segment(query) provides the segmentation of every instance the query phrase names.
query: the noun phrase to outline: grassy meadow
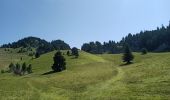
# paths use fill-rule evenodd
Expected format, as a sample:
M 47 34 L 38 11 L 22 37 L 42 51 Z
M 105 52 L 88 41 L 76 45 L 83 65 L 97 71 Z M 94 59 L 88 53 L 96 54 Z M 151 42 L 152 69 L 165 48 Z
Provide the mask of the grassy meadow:
M 57 73 L 49 74 L 45 74 L 51 71 L 51 67 L 53 63 L 53 57 L 56 51 L 51 52 L 43 55 L 37 59 L 32 59 L 24 54 L 19 54 L 14 51 L 16 50 L 10 50 L 13 52 L 4 51 L 2 48 L 0 51 L 0 69 L 7 69 L 8 65 L 11 61 L 15 63 L 17 62 L 21 63 L 25 62 L 28 64 L 32 64 L 33 69 L 33 73 L 28 75 L 22 76 L 17 76 L 11 73 L 0 73 L 0 100 L 168 100 L 170 97 L 170 53 L 149 53 L 146 55 L 142 55 L 139 53 L 134 53 L 135 56 L 134 63 L 129 65 L 123 65 L 121 58 L 123 54 L 107 54 L 95 55 L 91 54 L 81 51 L 78 59 L 75 59 L 74 57 L 66 55 L 66 51 L 64 51 L 67 64 L 67 70 Z M 24 57 L 21 62 L 20 57 Z

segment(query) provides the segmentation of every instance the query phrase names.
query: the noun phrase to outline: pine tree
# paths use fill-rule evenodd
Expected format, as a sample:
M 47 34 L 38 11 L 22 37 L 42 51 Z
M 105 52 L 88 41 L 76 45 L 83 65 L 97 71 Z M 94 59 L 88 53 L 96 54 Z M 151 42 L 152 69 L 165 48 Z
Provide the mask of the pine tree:
M 67 56 L 70 56 L 70 51 L 68 49 L 67 54 Z
M 40 56 L 41 55 L 37 52 L 36 51 L 35 58 L 39 58 Z
M 52 67 L 53 71 L 58 72 L 60 72 L 66 69 L 66 64 L 64 56 L 62 56 L 62 54 L 59 50 L 55 55 L 53 59 L 54 61 L 54 63 Z
M 127 64 L 130 64 L 131 62 L 134 58 L 134 57 L 129 47 L 130 46 L 126 44 L 125 47 L 125 49 L 123 57 L 123 62 L 127 62 Z
M 27 67 L 25 61 L 22 65 L 22 69 L 21 70 L 23 74 L 24 75 L 26 71 Z
M 20 64 L 17 63 L 15 68 L 14 73 L 17 75 L 21 75 L 21 69 Z

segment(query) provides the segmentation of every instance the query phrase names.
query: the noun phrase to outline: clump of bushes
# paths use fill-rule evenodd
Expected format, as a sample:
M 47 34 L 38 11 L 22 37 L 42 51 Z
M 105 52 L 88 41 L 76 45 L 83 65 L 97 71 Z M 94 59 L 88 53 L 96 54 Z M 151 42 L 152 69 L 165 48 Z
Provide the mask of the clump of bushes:
M 23 63 L 21 66 L 19 63 L 15 64 L 11 63 L 9 66 L 9 71 L 7 72 L 11 73 L 15 73 L 13 74 L 22 76 L 23 75 L 32 73 L 32 66 L 30 63 L 27 67 L 26 63 Z

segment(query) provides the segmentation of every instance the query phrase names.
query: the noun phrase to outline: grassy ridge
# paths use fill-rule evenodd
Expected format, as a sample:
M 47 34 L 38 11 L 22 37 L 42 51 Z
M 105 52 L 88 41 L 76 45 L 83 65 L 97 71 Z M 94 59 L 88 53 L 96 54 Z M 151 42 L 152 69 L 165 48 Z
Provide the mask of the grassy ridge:
M 121 60 L 121 56 L 123 56 L 119 54 L 115 55 L 106 54 L 100 55 L 93 55 L 85 52 L 81 52 L 79 59 L 75 59 L 71 56 L 65 56 L 67 63 L 67 70 L 60 73 L 49 74 L 47 75 L 41 75 L 44 73 L 51 71 L 51 67 L 50 67 L 53 63 L 53 56 L 56 51 L 45 54 L 40 57 L 40 58 L 32 60 L 28 58 L 24 60 L 28 62 L 26 63 L 31 63 L 33 66 L 33 74 L 28 75 L 20 77 L 6 73 L 4 74 L 0 74 L 0 99 L 5 100 L 5 99 L 10 100 L 10 99 L 19 100 L 29 100 L 27 99 L 36 100 L 90 100 L 88 99 L 95 100 L 121 100 L 125 99 L 125 100 L 129 99 L 133 100 L 140 99 L 158 99 L 156 100 L 166 99 L 170 98 L 170 66 L 169 68 L 170 62 L 170 53 L 162 53 L 158 54 L 154 53 L 150 53 L 147 55 L 141 55 L 135 52 L 135 57 L 134 64 L 123 66 Z

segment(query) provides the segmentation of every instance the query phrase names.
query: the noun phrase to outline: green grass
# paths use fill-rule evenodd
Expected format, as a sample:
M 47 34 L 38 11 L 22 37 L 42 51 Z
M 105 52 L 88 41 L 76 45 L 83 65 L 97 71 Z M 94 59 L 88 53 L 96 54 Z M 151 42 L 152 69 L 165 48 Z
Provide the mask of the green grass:
M 40 58 L 31 60 L 28 56 L 23 61 L 19 61 L 17 58 L 13 59 L 21 63 L 25 61 L 32 64 L 33 68 L 33 73 L 29 75 L 21 76 L 16 76 L 10 73 L 0 74 L 0 100 L 62 100 L 142 100 L 140 99 L 149 100 L 168 100 L 170 97 L 170 53 L 150 53 L 146 55 L 140 55 L 139 53 L 135 53 L 135 59 L 133 64 L 124 66 L 121 60 L 122 55 L 120 54 L 110 55 L 112 54 L 94 55 L 81 51 L 79 59 L 75 59 L 71 56 L 64 55 L 66 59 L 67 63 L 67 70 L 63 71 L 63 72 L 45 75 L 41 74 L 51 71 L 51 67 L 53 63 L 53 58 L 55 51 L 42 55 Z M 7 53 L 1 50 L 0 59 L 4 59 L 6 62 L 5 64 L 1 64 L 2 68 L 10 62 L 9 55 L 5 56 Z M 13 52 L 13 54 L 19 57 L 21 56 Z
M 5 51 L 5 49 L 0 49 L 0 70 L 3 69 L 7 68 L 10 63 L 13 62 L 13 63 L 22 62 L 20 60 L 22 56 L 23 60 L 28 60 L 29 57 L 22 53 L 20 53 L 20 54 L 16 52 L 19 50 L 15 49 L 9 49 L 9 51 Z

